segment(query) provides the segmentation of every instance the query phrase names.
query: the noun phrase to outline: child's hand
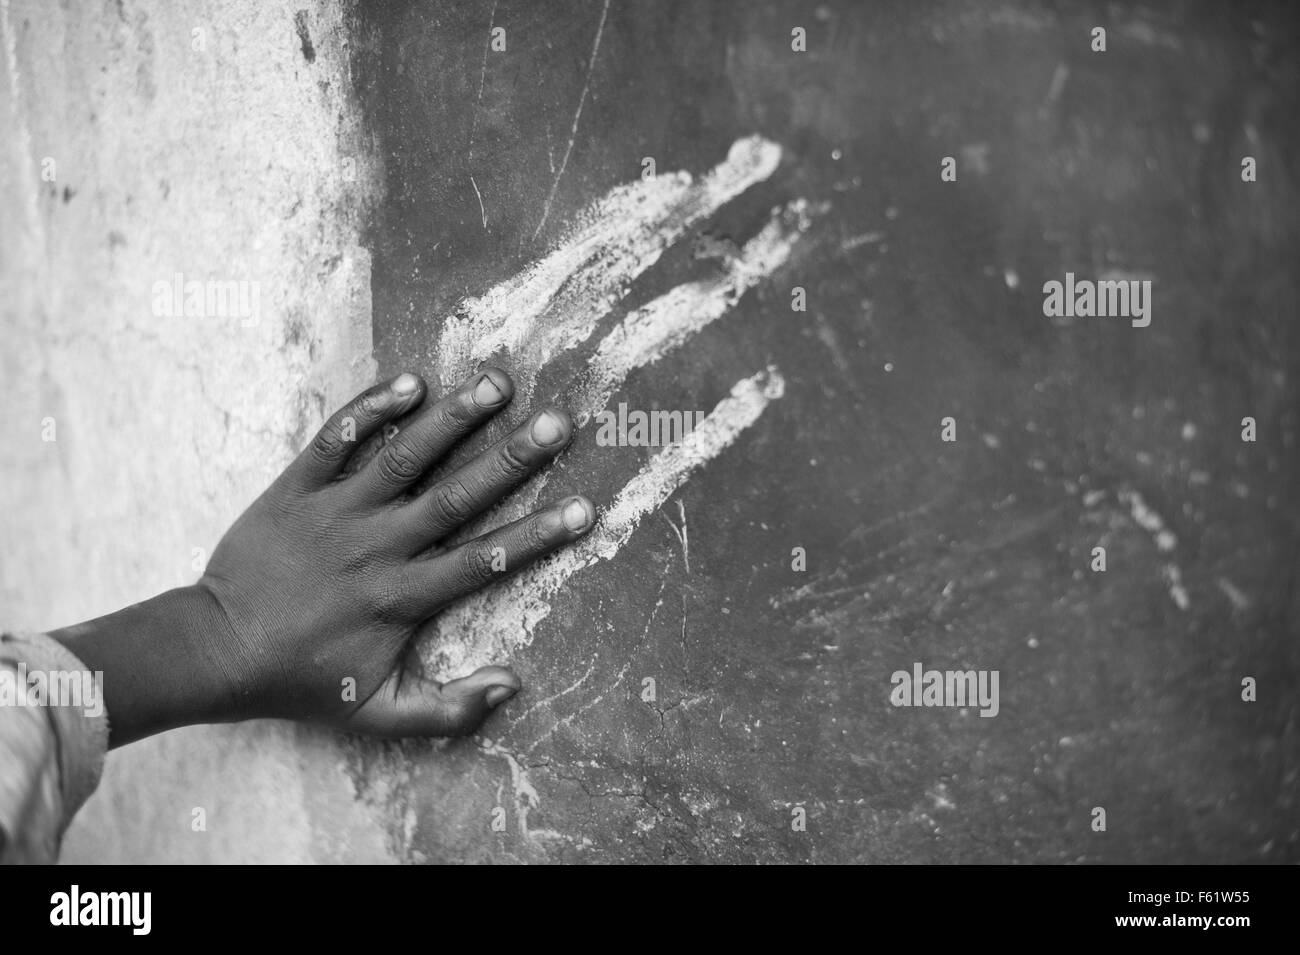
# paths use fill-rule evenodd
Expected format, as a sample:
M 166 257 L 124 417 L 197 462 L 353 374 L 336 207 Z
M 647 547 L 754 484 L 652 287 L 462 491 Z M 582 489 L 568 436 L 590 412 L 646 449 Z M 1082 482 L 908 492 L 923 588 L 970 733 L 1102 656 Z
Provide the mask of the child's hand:
M 421 623 L 456 599 L 583 535 L 594 523 L 595 507 L 584 497 L 570 498 L 458 547 L 427 553 L 560 452 L 572 437 L 569 417 L 552 409 L 539 411 L 501 442 L 414 496 L 411 489 L 461 440 L 508 403 L 514 385 L 503 371 L 488 368 L 439 401 L 426 400 L 424 382 L 409 373 L 361 394 L 332 417 L 305 450 L 225 534 L 197 587 L 175 591 L 115 615 L 55 634 L 93 669 L 103 669 L 115 745 L 178 723 L 268 716 L 320 720 L 345 729 L 382 735 L 458 735 L 472 731 L 490 710 L 519 689 L 518 677 L 503 667 L 487 667 L 444 685 L 425 680 L 411 661 L 411 639 Z M 400 417 L 400 430 L 360 467 L 347 467 L 358 446 Z M 149 644 L 149 631 L 161 632 L 184 616 L 179 648 Z M 166 663 L 144 664 L 142 654 Z

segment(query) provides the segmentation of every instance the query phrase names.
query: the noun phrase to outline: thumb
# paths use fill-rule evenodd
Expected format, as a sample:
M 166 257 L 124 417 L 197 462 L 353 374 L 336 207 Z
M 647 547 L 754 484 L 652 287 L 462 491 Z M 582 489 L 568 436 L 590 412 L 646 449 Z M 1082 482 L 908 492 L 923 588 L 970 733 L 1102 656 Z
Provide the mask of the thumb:
M 466 677 L 441 684 L 400 668 L 353 715 L 349 722 L 351 729 L 373 735 L 391 737 L 425 736 L 444 737 L 464 736 L 474 731 L 493 709 L 514 695 L 522 687 L 519 678 L 509 669 L 499 666 L 485 666 Z

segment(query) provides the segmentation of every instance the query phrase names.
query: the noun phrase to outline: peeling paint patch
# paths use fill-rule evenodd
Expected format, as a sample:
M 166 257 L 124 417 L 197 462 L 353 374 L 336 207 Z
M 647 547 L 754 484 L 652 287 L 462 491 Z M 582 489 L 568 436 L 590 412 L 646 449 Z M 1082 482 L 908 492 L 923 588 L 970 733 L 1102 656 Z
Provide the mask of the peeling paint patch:
M 314 62 L 316 57 L 315 49 L 311 39 L 307 23 L 307 10 L 300 10 L 295 13 L 294 20 L 295 27 L 300 43 L 302 55 L 309 64 Z

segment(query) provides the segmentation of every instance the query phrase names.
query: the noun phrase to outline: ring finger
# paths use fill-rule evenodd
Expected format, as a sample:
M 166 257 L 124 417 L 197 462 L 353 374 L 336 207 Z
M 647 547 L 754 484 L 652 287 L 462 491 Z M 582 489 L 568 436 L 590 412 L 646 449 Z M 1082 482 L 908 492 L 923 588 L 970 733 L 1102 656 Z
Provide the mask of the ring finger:
M 419 553 L 450 534 L 493 505 L 561 451 L 572 439 L 572 422 L 565 412 L 544 408 L 502 440 L 453 473 L 438 481 L 409 503 L 400 508 L 396 516 L 411 555 Z

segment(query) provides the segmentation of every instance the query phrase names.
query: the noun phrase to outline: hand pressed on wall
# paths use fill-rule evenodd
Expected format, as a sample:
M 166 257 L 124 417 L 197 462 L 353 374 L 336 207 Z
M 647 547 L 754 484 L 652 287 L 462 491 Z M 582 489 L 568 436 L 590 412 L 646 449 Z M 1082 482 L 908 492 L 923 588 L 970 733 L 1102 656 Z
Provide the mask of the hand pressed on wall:
M 489 711 L 519 690 L 519 679 L 505 667 L 491 666 L 441 685 L 422 676 L 411 641 L 419 626 L 447 604 L 582 536 L 594 524 L 595 508 L 584 496 L 571 498 L 453 548 L 437 546 L 558 454 L 573 436 L 570 419 L 561 411 L 542 409 L 497 444 L 416 494 L 416 487 L 453 447 L 509 402 L 514 384 L 500 369 L 486 369 L 440 400 L 429 400 L 422 380 L 408 373 L 363 392 L 333 416 L 305 449 L 225 534 L 197 585 L 174 590 L 114 614 L 51 634 L 93 670 L 102 671 L 114 746 L 181 724 L 273 717 L 320 721 L 346 730 L 385 736 L 460 735 L 473 731 Z M 394 422 L 400 429 L 367 461 L 353 460 L 359 447 Z

